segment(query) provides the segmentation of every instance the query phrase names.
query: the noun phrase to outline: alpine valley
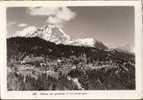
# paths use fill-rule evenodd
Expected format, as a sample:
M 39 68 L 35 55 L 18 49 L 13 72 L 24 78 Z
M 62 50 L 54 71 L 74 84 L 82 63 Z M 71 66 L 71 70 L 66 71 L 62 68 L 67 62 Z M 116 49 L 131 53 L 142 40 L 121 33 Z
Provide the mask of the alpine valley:
M 8 76 L 7 80 L 8 80 L 7 84 L 8 90 L 12 91 L 15 90 L 21 91 L 28 90 L 131 90 L 135 89 L 135 54 L 129 51 L 122 48 L 111 48 L 106 45 L 102 41 L 91 38 L 77 39 L 75 40 L 73 39 L 63 31 L 63 29 L 55 25 L 49 24 L 39 28 L 34 27 L 23 31 L 15 33 L 15 34 L 7 39 L 7 63 L 8 69 L 7 67 Z

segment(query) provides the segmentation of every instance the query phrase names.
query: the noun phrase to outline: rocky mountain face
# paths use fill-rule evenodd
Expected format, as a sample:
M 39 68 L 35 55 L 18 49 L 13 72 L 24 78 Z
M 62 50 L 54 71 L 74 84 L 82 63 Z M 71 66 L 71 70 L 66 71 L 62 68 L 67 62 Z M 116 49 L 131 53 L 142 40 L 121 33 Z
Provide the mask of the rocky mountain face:
M 38 29 L 35 33 L 36 35 L 37 33 L 39 37 L 47 41 L 53 42 L 57 44 L 65 44 L 66 42 L 71 40 L 70 36 L 65 33 L 64 32 L 60 27 L 53 25 L 49 24 L 51 25 L 46 25 L 40 29 Z

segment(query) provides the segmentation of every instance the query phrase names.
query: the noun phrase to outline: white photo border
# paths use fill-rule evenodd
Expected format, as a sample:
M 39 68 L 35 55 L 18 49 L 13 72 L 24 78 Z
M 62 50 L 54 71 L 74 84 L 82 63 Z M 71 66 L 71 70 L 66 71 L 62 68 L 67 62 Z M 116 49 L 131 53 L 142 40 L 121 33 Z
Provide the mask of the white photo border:
M 137 1 L 41 1 L 43 2 L 39 1 L 13 1 L 7 2 L 9 1 L 2 1 L 4 2 L 0 2 L 0 58 L 0 64 L 1 68 L 0 79 L 1 98 L 4 99 L 116 99 L 141 99 L 142 96 L 141 91 L 143 92 L 141 88 L 141 78 L 143 69 L 142 67 L 143 63 L 142 58 L 143 60 L 143 52 L 142 54 L 143 49 L 142 45 L 143 41 L 142 26 L 141 5 L 141 2 Z M 136 64 L 136 89 L 134 90 L 87 90 L 81 91 L 77 90 L 67 91 L 8 91 L 7 88 L 7 69 L 6 49 L 6 36 L 7 30 L 6 26 L 7 26 L 6 8 L 9 7 L 37 7 L 35 6 L 40 6 L 44 7 L 48 6 L 52 7 L 53 6 L 130 6 L 134 7 L 135 15 L 135 36 Z M 53 95 L 49 95 L 50 93 L 52 94 L 53 92 Z M 36 93 L 36 95 L 32 95 L 35 93 Z

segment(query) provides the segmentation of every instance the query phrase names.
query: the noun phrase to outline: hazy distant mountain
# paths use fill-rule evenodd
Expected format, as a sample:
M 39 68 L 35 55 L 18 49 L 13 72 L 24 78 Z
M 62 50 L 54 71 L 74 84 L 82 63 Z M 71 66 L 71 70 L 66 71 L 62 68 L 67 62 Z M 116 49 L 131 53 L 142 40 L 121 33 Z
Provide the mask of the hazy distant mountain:
M 115 48 L 115 49 L 121 52 L 126 52 L 126 53 L 130 52 L 131 53 L 135 53 L 134 48 L 130 48 L 132 47 L 128 44 L 122 46 Z

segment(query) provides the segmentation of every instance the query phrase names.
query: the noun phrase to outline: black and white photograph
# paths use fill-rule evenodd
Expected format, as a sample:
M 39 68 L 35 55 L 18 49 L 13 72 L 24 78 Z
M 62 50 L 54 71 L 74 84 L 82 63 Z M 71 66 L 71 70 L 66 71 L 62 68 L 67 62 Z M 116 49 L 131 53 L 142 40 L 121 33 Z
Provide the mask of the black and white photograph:
M 135 67 L 135 44 L 134 13 L 134 7 L 128 6 L 96 6 L 75 6 L 43 7 L 40 6 L 36 7 L 9 7 L 6 9 L 7 21 L 7 87 L 8 91 L 28 91 L 55 90 L 136 90 Z
M 143 66 L 142 45 L 143 38 L 142 29 L 142 11 L 141 2 L 135 1 L 119 1 L 113 2 L 99 1 L 101 2 L 93 1 L 47 1 L 43 2 L 37 1 L 33 2 L 28 1 L 18 2 L 14 1 L 8 2 L 0 2 L 0 55 L 2 59 L 0 61 L 1 68 L 0 79 L 0 98 L 5 99 L 138 99 L 142 98 L 142 64 Z

